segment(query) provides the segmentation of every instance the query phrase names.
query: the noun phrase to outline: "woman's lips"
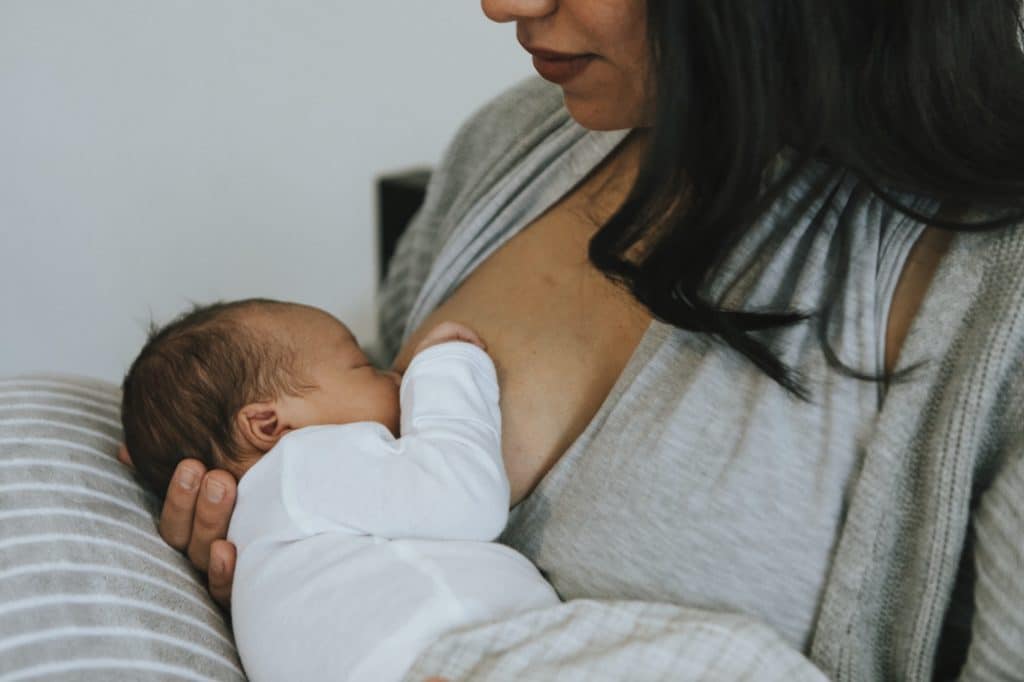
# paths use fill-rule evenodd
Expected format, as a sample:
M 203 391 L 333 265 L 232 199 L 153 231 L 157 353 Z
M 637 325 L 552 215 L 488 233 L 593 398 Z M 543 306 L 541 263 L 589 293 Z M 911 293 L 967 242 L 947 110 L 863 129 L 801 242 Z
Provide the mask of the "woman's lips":
M 537 49 L 526 48 L 533 56 L 533 64 L 538 73 L 547 80 L 560 85 L 569 82 L 583 73 L 596 56 L 588 54 L 572 55 Z

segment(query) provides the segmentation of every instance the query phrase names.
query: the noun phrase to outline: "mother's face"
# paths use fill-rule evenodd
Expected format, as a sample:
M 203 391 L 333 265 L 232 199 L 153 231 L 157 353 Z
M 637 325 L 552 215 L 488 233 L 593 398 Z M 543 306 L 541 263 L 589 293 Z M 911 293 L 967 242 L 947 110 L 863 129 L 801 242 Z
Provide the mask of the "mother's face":
M 646 84 L 648 57 L 646 41 L 646 12 L 644 0 L 482 0 L 483 11 L 491 19 L 498 22 L 517 21 L 517 36 L 520 43 L 534 55 L 534 64 L 540 75 L 562 86 L 567 108 L 573 118 L 586 128 L 597 130 L 612 130 L 647 126 L 650 110 Z

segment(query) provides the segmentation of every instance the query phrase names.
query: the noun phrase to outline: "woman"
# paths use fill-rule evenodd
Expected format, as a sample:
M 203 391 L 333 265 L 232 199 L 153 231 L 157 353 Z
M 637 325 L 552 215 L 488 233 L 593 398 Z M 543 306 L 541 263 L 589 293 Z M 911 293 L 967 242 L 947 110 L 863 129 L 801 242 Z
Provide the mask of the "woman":
M 491 20 L 517 22 L 517 37 L 547 81 L 526 82 L 495 101 L 464 125 L 432 181 L 427 201 L 397 253 L 382 295 L 382 350 L 401 371 L 424 330 L 442 318 L 465 322 L 485 338 L 502 378 L 503 446 L 517 506 L 503 538 L 543 569 L 567 604 L 443 639 L 417 665 L 418 675 L 620 678 L 765 678 L 919 679 L 1019 674 L 1024 664 L 1024 589 L 1018 575 L 1024 544 L 1024 399 L 1024 231 L 1020 228 L 1024 187 L 1024 69 L 1017 2 L 936 0 L 742 2 L 737 0 L 482 0 Z M 234 554 L 224 539 L 235 492 L 231 476 L 187 460 L 168 489 L 160 532 L 209 575 L 211 593 L 224 604 L 229 598 Z

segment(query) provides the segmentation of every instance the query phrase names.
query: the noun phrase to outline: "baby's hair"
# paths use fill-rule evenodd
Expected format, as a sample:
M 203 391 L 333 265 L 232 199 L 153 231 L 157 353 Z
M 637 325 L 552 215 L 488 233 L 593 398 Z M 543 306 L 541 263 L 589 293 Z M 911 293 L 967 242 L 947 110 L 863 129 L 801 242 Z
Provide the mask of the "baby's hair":
M 297 372 L 297 360 L 292 349 L 280 334 L 262 333 L 246 322 L 246 315 L 291 305 L 264 298 L 195 306 L 162 328 L 151 323 L 148 340 L 123 379 L 121 414 L 126 447 L 143 482 L 163 497 L 177 464 L 185 458 L 197 458 L 209 468 L 223 468 L 226 463 L 238 461 L 241 446 L 234 419 L 243 406 L 287 394 L 296 395 L 304 388 Z

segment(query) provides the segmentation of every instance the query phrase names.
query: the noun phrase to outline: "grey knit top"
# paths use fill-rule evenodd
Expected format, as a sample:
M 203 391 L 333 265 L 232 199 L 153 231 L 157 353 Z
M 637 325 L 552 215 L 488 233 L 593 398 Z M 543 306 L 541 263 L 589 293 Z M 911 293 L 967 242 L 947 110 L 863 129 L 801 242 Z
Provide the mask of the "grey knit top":
M 1009 665 L 1015 653 L 991 653 L 1024 636 L 1021 615 L 984 614 L 973 606 L 967 513 L 998 472 L 1020 466 L 1020 402 L 983 406 L 992 391 L 1021 391 L 1021 352 L 1024 342 L 1019 300 L 983 287 L 997 255 L 1016 259 L 1017 294 L 1023 291 L 1021 230 L 956 239 L 905 345 L 900 362 L 930 361 L 911 381 L 882 394 L 879 385 L 851 379 L 827 366 L 815 321 L 775 333 L 772 340 L 807 379 L 813 401 L 798 403 L 741 356 L 701 336 L 654 321 L 592 422 L 514 514 L 502 540 L 530 557 L 569 603 L 521 622 L 501 624 L 444 640 L 425 655 L 417 672 L 465 677 L 471 670 L 536 675 L 540 642 L 558 675 L 632 677 L 640 665 L 671 679 L 705 659 L 701 676 L 757 661 L 759 675 L 817 674 L 803 655 L 839 679 L 928 678 L 934 670 L 943 633 L 943 670 L 959 668 L 975 625 L 971 655 L 983 665 Z M 400 246 L 381 296 L 382 343 L 388 355 L 480 262 L 562 196 L 605 157 L 626 134 L 586 132 L 567 116 L 558 89 L 532 79 L 495 101 L 464 127 L 432 182 L 426 204 Z M 870 374 L 881 371 L 888 305 L 908 251 L 924 227 L 892 210 L 851 177 L 821 163 L 807 170 L 734 250 L 708 286 L 708 296 L 731 307 L 818 310 L 829 296 L 835 315 L 824 321 L 831 346 L 845 363 Z M 1019 559 L 1024 539 L 1020 516 L 1008 516 L 1010 553 L 995 551 L 1011 585 L 999 585 L 1023 606 Z M 988 644 L 978 639 L 978 624 L 991 615 L 1000 634 Z M 933 200 L 901 197 L 926 216 L 937 208 Z M 955 316 L 987 312 L 992 323 L 978 327 Z M 783 153 L 765 181 L 779 177 L 790 160 Z M 967 348 L 959 333 L 986 331 Z M 547 632 L 542 639 L 522 641 L 523 632 Z

